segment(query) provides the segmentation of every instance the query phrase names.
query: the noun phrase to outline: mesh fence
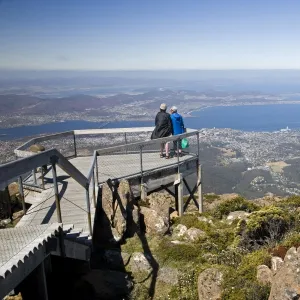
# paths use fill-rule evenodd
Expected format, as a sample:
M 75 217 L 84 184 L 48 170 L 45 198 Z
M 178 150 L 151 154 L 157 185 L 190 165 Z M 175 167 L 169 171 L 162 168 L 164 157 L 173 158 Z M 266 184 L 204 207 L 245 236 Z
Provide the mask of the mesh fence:
M 84 135 L 76 135 L 76 142 L 77 156 L 88 156 L 92 155 L 95 149 L 107 148 L 113 146 L 123 145 L 125 144 L 132 143 L 140 141 L 145 141 L 150 140 L 151 132 L 147 131 L 143 132 L 135 132 L 129 133 L 131 132 L 107 133 L 98 134 Z
M 178 165 L 178 166 L 185 161 L 197 157 L 197 139 L 196 135 L 188 138 L 190 145 L 187 149 L 182 149 L 181 144 L 182 139 L 175 136 L 168 138 L 167 141 L 164 139 L 141 142 L 113 147 L 97 151 L 98 153 L 98 171 L 99 183 L 104 182 L 109 179 L 118 179 L 139 176 L 144 176 L 156 170 Z

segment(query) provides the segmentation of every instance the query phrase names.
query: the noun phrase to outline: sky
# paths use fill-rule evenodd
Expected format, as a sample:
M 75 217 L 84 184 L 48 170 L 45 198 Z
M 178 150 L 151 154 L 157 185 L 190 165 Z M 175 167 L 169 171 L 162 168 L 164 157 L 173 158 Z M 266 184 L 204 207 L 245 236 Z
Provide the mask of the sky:
M 300 0 L 139 0 L 0 0 L 0 69 L 31 70 L 144 70 L 209 69 L 215 70 L 232 69 L 300 69 L 300 17 Z

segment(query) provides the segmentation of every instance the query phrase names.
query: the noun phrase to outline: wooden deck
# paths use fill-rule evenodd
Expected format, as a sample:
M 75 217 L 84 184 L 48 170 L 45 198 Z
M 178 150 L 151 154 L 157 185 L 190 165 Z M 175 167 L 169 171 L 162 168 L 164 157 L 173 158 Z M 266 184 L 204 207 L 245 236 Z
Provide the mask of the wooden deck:
M 63 224 L 72 224 L 84 233 L 88 233 L 87 209 L 86 200 L 86 194 L 85 189 L 61 169 L 57 167 L 58 184 L 59 190 L 62 219 Z M 45 190 L 40 193 L 35 192 L 31 192 L 26 196 L 25 201 L 32 204 L 25 216 L 23 216 L 17 226 L 45 224 L 58 222 L 57 217 L 53 185 L 52 172 L 50 167 L 48 172 L 45 176 Z M 108 179 L 117 179 L 135 176 L 140 174 L 140 157 L 138 152 L 134 154 L 104 155 L 98 157 L 98 161 L 99 183 L 104 182 Z M 143 172 L 167 169 L 177 163 L 177 158 L 173 158 L 167 159 L 159 157 L 159 153 L 143 153 Z M 69 160 L 75 167 L 85 175 L 87 174 L 91 165 L 92 157 L 79 157 Z M 92 187 L 90 187 L 90 199 L 92 222 L 93 223 L 95 212 L 92 197 Z M 192 159 L 193 155 L 186 155 L 180 158 L 181 162 Z

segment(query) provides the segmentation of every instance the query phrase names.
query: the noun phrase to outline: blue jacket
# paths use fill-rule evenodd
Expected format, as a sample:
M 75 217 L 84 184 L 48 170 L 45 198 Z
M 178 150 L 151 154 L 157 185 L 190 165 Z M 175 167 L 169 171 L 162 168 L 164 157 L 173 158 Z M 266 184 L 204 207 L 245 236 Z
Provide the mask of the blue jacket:
M 172 113 L 171 116 L 173 131 L 173 135 L 176 135 L 184 133 L 184 125 L 182 116 L 176 112 L 174 113 Z

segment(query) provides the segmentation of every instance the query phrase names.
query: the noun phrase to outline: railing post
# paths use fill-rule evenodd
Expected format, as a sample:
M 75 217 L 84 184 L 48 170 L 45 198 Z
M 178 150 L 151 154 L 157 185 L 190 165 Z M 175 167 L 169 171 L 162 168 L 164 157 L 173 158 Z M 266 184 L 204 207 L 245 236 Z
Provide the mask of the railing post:
M 44 175 L 43 166 L 40 168 L 41 174 L 41 176 L 42 188 L 45 189 L 44 179 Z
M 96 178 L 97 186 L 99 186 L 99 181 L 98 166 L 98 158 L 97 160 L 98 153 L 96 153 L 96 159 L 95 157 L 96 163 L 95 161 L 96 167 L 95 169 L 96 173 Z
M 55 158 L 51 158 L 52 162 L 51 160 L 52 169 L 53 181 L 55 197 L 56 206 L 57 216 L 57 221 L 60 223 L 62 223 L 62 218 L 61 213 L 60 202 L 58 188 L 57 179 L 56 164 L 56 160 Z
M 76 136 L 74 132 L 73 131 L 73 135 L 74 147 L 74 151 L 75 157 L 77 157 L 77 153 L 76 140 Z
M 203 213 L 203 205 L 202 188 L 202 167 L 200 164 L 200 144 L 199 131 L 197 134 L 197 158 L 198 156 L 197 163 L 197 182 L 198 190 L 197 188 L 198 197 L 199 213 Z
M 183 180 L 182 173 L 178 173 L 178 182 L 175 188 L 177 189 L 177 194 L 176 192 L 177 198 L 177 203 L 178 215 L 179 217 L 183 216 L 184 211 L 183 198 Z
M 178 171 L 178 175 L 180 172 L 180 152 L 179 154 L 180 145 L 179 147 L 180 139 L 177 139 L 176 145 L 177 151 L 177 159 Z
M 124 132 L 125 146 L 125 152 L 127 155 L 127 136 L 126 132 Z
M 96 208 L 96 198 L 95 183 L 95 178 L 94 169 L 93 167 L 92 178 L 92 182 L 93 198 L 94 208 Z
M 19 188 L 19 192 L 21 199 L 22 207 L 24 215 L 26 214 L 26 210 L 25 199 L 24 194 L 23 183 L 22 178 L 20 175 L 18 179 Z
M 91 213 L 90 207 L 89 192 L 89 186 L 88 183 L 85 189 L 86 189 L 86 199 L 87 211 L 88 223 L 89 229 L 89 233 L 92 237 L 92 230 Z
M 141 200 L 145 200 L 147 196 L 147 192 L 144 184 L 143 173 L 143 150 L 142 152 L 143 146 L 140 146 L 140 164 L 141 180 L 140 184 L 141 192 Z
M 36 169 L 33 169 L 32 172 L 32 174 L 34 185 L 37 185 L 36 171 Z

